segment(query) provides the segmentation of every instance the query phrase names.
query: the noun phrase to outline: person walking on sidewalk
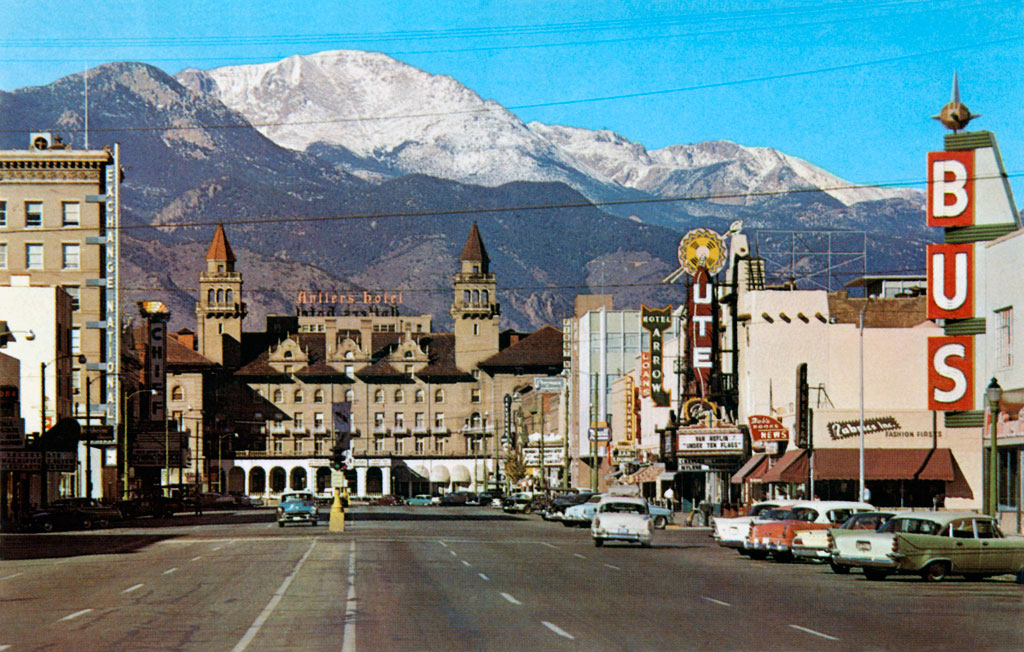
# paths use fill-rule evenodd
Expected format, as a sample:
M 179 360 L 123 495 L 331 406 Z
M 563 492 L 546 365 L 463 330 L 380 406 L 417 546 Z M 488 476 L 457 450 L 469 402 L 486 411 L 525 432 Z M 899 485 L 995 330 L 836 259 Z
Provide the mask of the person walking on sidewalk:
M 664 491 L 663 496 L 667 503 L 667 507 L 674 512 L 674 489 L 670 486 Z

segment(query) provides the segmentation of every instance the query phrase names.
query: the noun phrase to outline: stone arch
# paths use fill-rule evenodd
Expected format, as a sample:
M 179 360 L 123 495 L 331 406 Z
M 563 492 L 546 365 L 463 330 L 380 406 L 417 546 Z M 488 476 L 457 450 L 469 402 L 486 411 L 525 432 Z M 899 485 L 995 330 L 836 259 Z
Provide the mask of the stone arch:
M 331 469 L 328 467 L 320 467 L 316 469 L 315 478 L 315 491 L 318 493 L 327 493 L 331 491 Z
M 251 494 L 261 494 L 266 492 L 267 484 L 266 471 L 261 467 L 257 466 L 252 468 L 249 473 L 249 487 L 248 492 Z
M 383 491 L 383 470 L 379 467 L 371 467 L 367 469 L 366 482 L 366 493 L 369 495 L 380 495 Z
M 232 467 L 227 474 L 227 491 L 231 493 L 246 493 L 245 482 L 245 471 L 240 467 Z
M 276 466 L 271 469 L 269 475 L 269 488 L 272 493 L 280 493 L 286 490 L 287 478 L 287 474 L 282 467 Z
M 306 490 L 308 487 L 308 479 L 306 469 L 298 466 L 291 469 L 289 486 L 291 490 L 296 491 Z

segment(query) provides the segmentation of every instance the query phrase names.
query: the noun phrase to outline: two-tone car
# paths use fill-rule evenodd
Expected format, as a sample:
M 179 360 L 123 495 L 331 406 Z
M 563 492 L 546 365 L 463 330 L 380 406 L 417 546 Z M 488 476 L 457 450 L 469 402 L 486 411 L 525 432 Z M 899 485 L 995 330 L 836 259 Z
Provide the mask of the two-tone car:
M 835 537 L 842 536 L 859 531 L 874 531 L 895 514 L 891 511 L 856 512 L 845 522 L 837 528 L 806 530 L 801 530 L 797 532 L 792 544 L 791 551 L 796 558 L 825 562 L 831 562 L 831 554 L 830 550 Z M 835 572 L 842 574 L 844 570 L 840 569 Z
M 784 507 L 783 514 L 791 506 L 800 501 L 789 499 L 780 499 L 778 500 L 769 500 L 755 503 L 745 515 L 736 517 L 714 517 L 712 523 L 712 538 L 721 546 L 735 549 L 742 554 L 747 554 L 745 543 L 750 531 L 751 523 L 764 521 L 771 510 L 778 510 Z M 771 516 L 780 516 L 780 512 L 772 512 Z
M 642 498 L 622 496 L 605 496 L 598 504 L 591 526 L 591 532 L 595 547 L 599 547 L 608 541 L 617 541 L 638 543 L 644 547 L 651 547 L 655 526 L 649 511 L 648 502 Z
M 874 511 L 874 507 L 868 503 L 849 501 L 808 501 L 795 504 L 782 520 L 752 525 L 747 548 L 752 558 L 764 558 L 770 554 L 775 561 L 788 561 L 793 559 L 792 542 L 799 532 L 816 529 L 827 529 L 843 523 L 854 513 L 861 512 Z
M 280 501 L 277 511 L 277 522 L 280 528 L 290 523 L 308 523 L 313 526 L 317 525 L 319 519 L 316 496 L 311 492 L 289 492 L 281 495 Z
M 1024 572 L 1024 537 L 1005 537 L 994 517 L 975 513 L 959 513 L 953 512 L 934 517 L 933 521 L 940 526 L 937 530 L 929 532 L 895 532 L 891 551 L 888 555 L 895 563 L 895 572 L 917 574 L 927 581 L 939 581 L 951 575 L 963 576 L 969 580 L 979 580 L 992 576 Z
M 955 513 L 938 511 L 920 511 L 896 514 L 875 531 L 853 531 L 841 534 L 833 533 L 833 538 L 830 542 L 831 564 L 834 571 L 838 573 L 845 573 L 854 568 L 861 568 L 868 580 L 879 580 L 896 571 L 896 561 L 891 557 L 896 533 L 919 534 L 936 534 L 941 530 L 947 516 Z

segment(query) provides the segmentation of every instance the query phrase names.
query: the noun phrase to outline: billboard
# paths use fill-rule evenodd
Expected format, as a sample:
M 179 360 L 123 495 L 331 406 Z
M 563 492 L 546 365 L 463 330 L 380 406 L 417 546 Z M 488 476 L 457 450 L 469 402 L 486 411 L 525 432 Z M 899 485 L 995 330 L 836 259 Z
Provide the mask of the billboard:
M 933 227 L 956 227 L 974 225 L 974 151 L 941 151 L 928 153 L 927 191 L 927 225 Z
M 966 411 L 974 409 L 974 395 L 973 378 L 974 362 L 973 337 L 969 336 L 928 337 L 928 359 L 929 363 L 928 382 L 928 410 Z
M 967 244 L 943 244 L 927 246 L 927 266 L 928 294 L 927 315 L 929 319 L 966 319 L 974 316 L 974 244 Z

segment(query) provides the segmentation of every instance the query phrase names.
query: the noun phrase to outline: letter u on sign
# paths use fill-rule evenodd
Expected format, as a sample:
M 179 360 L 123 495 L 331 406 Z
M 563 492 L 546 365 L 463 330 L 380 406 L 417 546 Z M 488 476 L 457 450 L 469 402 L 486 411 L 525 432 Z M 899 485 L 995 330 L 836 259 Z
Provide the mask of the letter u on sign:
M 974 409 L 973 356 L 973 338 L 969 336 L 928 337 L 928 409 L 939 411 L 965 411 Z
M 928 302 L 927 315 L 929 319 L 966 319 L 974 316 L 974 256 L 974 244 L 951 244 L 931 245 L 927 246 L 927 264 Z
M 974 224 L 974 204 L 973 200 L 974 182 L 974 151 L 943 151 L 928 153 L 927 225 L 933 227 L 970 226 Z

